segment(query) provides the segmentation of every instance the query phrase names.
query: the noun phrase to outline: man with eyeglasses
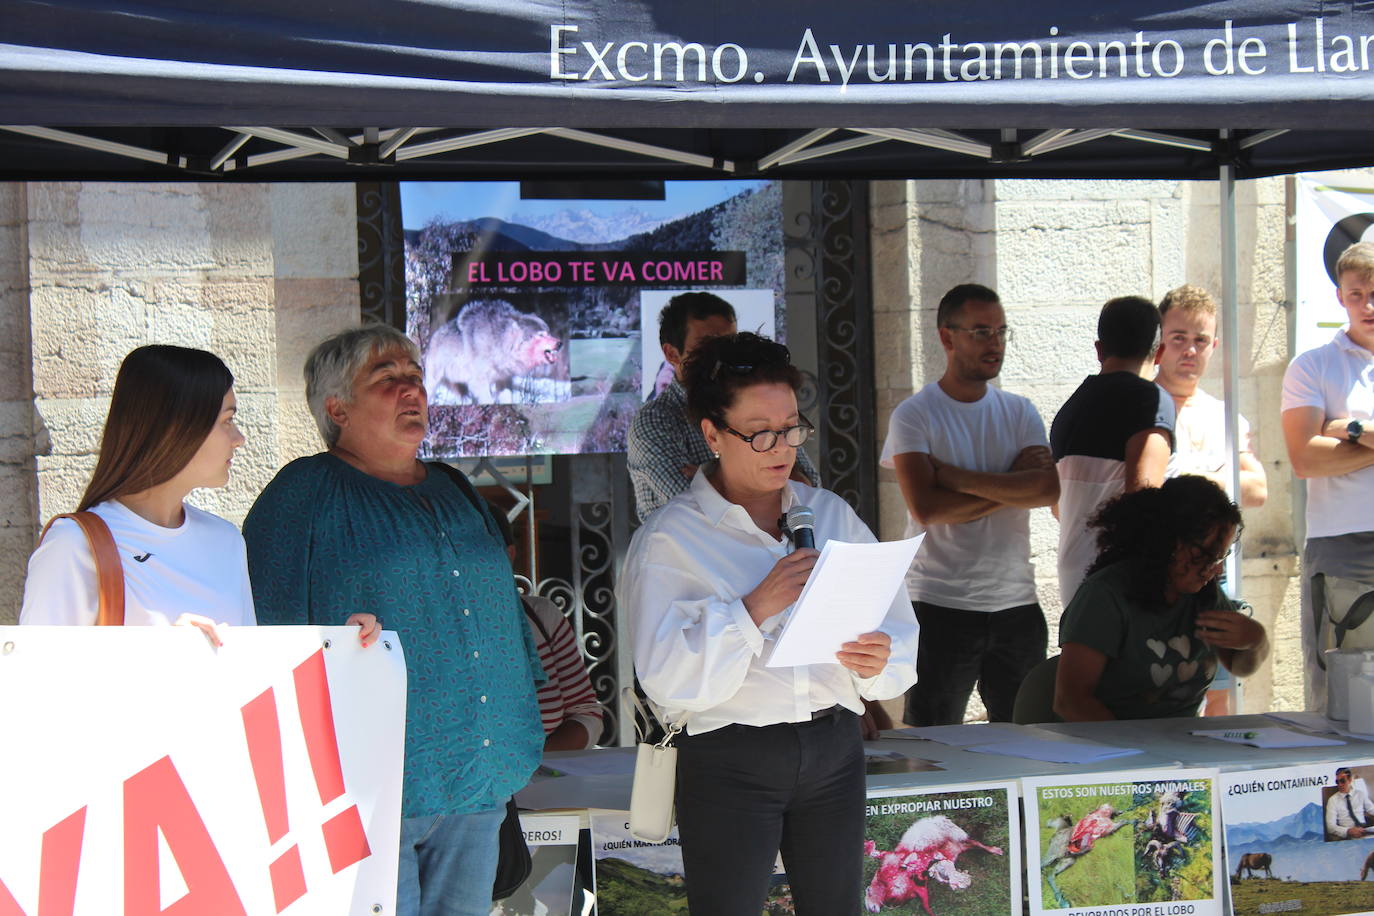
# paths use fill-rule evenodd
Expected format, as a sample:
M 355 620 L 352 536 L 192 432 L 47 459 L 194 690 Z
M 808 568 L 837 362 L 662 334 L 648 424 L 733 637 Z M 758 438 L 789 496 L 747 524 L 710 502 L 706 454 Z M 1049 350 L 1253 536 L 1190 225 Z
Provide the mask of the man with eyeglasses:
M 1353 784 L 1353 775 L 1350 767 L 1340 767 L 1335 771 L 1336 791 L 1327 800 L 1325 811 L 1325 826 L 1328 838 L 1338 840 L 1363 838 L 1374 833 L 1374 804 L 1365 792 Z
M 1096 349 L 1101 371 L 1086 378 L 1060 409 L 1051 425 L 1050 440 L 1061 484 L 1057 513 L 1060 524 L 1058 571 L 1061 605 L 1068 606 L 1097 554 L 1096 532 L 1087 523 L 1103 504 L 1116 496 L 1163 484 L 1173 446 L 1175 411 L 1173 397 L 1150 379 L 1160 328 L 1159 312 L 1150 300 L 1130 295 L 1107 301 L 1098 317 Z
M 936 318 L 940 342 L 947 356 L 944 374 L 899 404 L 893 412 L 881 462 L 895 470 L 909 512 L 908 535 L 925 528 L 925 537 L 908 576 L 908 592 L 922 631 L 917 658 L 918 682 L 907 692 L 905 720 L 913 726 L 962 723 L 971 693 L 976 685 L 991 721 L 1010 721 L 1016 693 L 1026 674 L 1046 655 L 1047 625 L 1036 595 L 1029 541 L 1029 509 L 1054 504 L 1060 489 L 1041 418 L 1029 400 L 988 384 L 999 375 L 1011 333 L 998 294 L 983 285 L 965 284 L 953 288 L 941 299 Z
M 682 383 L 682 364 L 703 339 L 736 333 L 736 314 L 731 304 L 713 293 L 697 290 L 673 296 L 658 316 L 660 344 L 666 360 L 676 373 L 670 385 L 640 409 L 630 427 L 627 442 L 627 465 L 634 491 L 637 515 L 640 521 L 689 486 L 697 467 L 712 457 L 698 424 L 691 423 L 686 414 L 686 393 Z M 818 487 L 821 478 L 804 450 L 798 450 L 792 477 Z

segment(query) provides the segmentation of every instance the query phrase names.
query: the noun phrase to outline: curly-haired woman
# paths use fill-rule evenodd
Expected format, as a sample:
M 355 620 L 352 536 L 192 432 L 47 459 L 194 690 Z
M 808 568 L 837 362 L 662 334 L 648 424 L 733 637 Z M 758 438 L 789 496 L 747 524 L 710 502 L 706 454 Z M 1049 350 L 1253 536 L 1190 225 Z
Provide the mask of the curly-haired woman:
M 1089 524 L 1098 529 L 1099 555 L 1061 619 L 1060 634 L 1062 653 L 1056 680 L 1054 711 L 1068 721 L 1153 718 L 1195 715 L 1219 662 L 1239 677 L 1253 673 L 1269 653 L 1265 628 L 1242 611 L 1249 608 L 1224 596 L 1217 580 L 1223 562 L 1241 528 L 1240 511 L 1221 488 L 1206 478 L 1186 475 L 1120 497 L 1106 504 Z

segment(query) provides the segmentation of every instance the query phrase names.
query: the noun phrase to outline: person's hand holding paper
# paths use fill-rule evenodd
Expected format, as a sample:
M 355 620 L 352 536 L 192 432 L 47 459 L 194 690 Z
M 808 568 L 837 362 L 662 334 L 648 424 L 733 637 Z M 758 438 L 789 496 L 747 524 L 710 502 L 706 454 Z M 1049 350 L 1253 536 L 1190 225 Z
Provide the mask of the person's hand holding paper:
M 890 646 L 886 634 L 875 632 L 887 613 L 924 535 L 900 541 L 858 544 L 827 540 L 766 665 L 774 667 L 840 662 L 864 678 L 881 672 L 887 661 Z

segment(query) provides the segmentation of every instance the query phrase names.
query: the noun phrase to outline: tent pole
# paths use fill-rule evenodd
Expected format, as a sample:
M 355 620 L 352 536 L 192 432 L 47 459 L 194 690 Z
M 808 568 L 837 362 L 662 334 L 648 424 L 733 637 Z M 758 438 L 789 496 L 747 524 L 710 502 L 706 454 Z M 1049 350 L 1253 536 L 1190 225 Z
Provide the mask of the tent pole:
M 1221 335 L 1223 356 L 1225 425 L 1225 449 L 1231 457 L 1229 488 L 1237 505 L 1241 503 L 1239 475 L 1239 413 L 1238 409 L 1239 389 L 1238 262 L 1234 164 L 1228 160 L 1220 164 L 1218 179 L 1221 252 L 1221 276 L 1222 298 Z M 1225 569 L 1230 596 L 1240 600 L 1243 596 L 1242 561 L 1242 545 L 1238 541 L 1227 558 Z M 1242 707 L 1242 684 L 1232 675 L 1226 682 L 1228 712 L 1239 715 Z M 1230 130 L 1222 129 L 1219 134 L 1223 143 L 1230 138 Z
M 1219 170 L 1219 210 L 1220 222 L 1222 307 L 1221 338 L 1223 355 L 1226 452 L 1231 456 L 1229 487 L 1237 504 L 1241 502 L 1239 476 L 1239 346 L 1237 240 L 1234 166 L 1230 161 L 1221 163 Z M 1231 594 L 1234 598 L 1242 598 L 1241 548 L 1238 543 L 1227 560 L 1227 580 Z M 1229 138 L 1230 130 L 1221 130 L 1222 141 Z

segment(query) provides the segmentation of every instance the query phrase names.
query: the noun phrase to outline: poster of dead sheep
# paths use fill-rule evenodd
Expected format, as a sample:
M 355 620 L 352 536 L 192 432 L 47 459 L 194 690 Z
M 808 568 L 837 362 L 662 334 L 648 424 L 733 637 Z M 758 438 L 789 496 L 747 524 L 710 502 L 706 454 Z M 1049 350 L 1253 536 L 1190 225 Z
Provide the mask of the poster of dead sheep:
M 866 808 L 864 912 L 916 916 L 999 916 L 1019 910 L 1021 898 L 1020 834 L 1015 783 L 945 786 L 929 791 L 908 789 L 870 790 Z
M 1218 916 L 1222 911 L 1219 826 L 1216 795 L 1217 771 L 1209 769 L 1167 769 L 1022 779 L 1027 823 L 1027 871 L 1031 913 L 1076 916 Z

